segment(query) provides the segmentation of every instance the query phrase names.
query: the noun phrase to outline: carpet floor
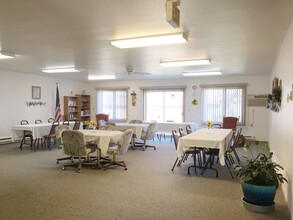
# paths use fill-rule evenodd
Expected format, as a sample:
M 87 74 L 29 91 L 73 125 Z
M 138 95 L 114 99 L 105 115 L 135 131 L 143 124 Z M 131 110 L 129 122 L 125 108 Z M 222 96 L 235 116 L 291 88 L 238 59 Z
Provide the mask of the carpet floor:
M 187 176 L 187 167 L 193 163 L 191 157 L 172 173 L 171 169 L 176 158 L 175 146 L 168 140 L 150 143 L 157 146 L 157 151 L 150 148 L 145 151 L 140 149 L 130 150 L 125 155 L 119 155 L 118 159 L 127 161 L 128 170 L 118 167 L 102 170 L 83 167 L 81 173 L 77 173 L 73 168 L 63 171 L 61 166 L 69 161 L 62 161 L 56 165 L 56 158 L 65 156 L 60 149 L 54 148 L 50 151 L 46 149 L 40 149 L 34 152 L 25 146 L 22 152 L 18 149 L 19 143 L 0 145 L 0 219 L 20 219 L 24 220 L 45 219 L 62 219 L 66 220 L 83 219 L 182 219 L 290 219 L 290 214 L 287 208 L 282 191 L 278 190 L 275 201 L 275 212 L 262 214 L 249 211 L 244 208 L 241 200 L 242 194 L 239 178 L 232 179 L 226 167 L 218 164 L 219 178 L 215 177 L 215 171 L 207 171 L 201 176 L 199 170 L 196 175 L 193 168 L 191 174 Z M 238 149 L 240 155 L 242 149 Z

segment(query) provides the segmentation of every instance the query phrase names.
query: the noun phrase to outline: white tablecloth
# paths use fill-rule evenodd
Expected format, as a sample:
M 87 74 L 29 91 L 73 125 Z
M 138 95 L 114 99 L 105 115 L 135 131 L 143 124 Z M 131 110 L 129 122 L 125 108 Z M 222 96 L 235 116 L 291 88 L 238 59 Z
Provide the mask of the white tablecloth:
M 131 129 L 135 132 L 134 133 L 138 139 L 141 137 L 142 131 L 146 131 L 149 125 L 150 124 L 139 124 L 123 123 L 116 123 L 116 127 L 117 125 L 118 130 L 123 131 L 128 130 L 126 129 Z
M 15 141 L 21 139 L 23 136 L 23 131 L 25 130 L 32 131 L 33 139 L 40 138 L 45 135 L 48 135 L 50 131 L 52 124 L 50 123 L 42 123 L 40 124 L 36 124 L 18 125 L 13 125 L 12 128 L 12 141 Z M 72 129 L 74 125 L 75 122 L 71 121 L 69 124 L 70 128 Z M 80 128 L 81 130 L 82 128 L 82 123 L 81 121 Z M 62 124 L 62 122 L 59 123 Z
M 183 122 L 179 123 L 175 122 L 166 122 L 164 123 L 160 122 L 159 121 L 157 130 L 159 131 L 171 133 L 173 129 L 174 130 L 178 131 L 178 128 L 181 127 L 185 130 L 187 125 L 190 125 L 192 129 L 192 131 L 196 131 L 198 128 L 197 123 L 193 122 Z
M 178 158 L 182 158 L 182 155 L 183 157 L 185 151 L 191 147 L 198 147 L 215 148 L 219 149 L 219 158 L 221 165 L 225 165 L 225 160 L 224 155 L 227 145 L 228 144 L 232 134 L 232 129 L 212 129 L 208 130 L 207 128 L 203 128 L 199 130 L 187 135 L 180 138 L 178 144 L 177 148 L 177 152 Z
M 80 130 L 85 136 L 86 141 L 88 142 L 92 141 L 96 142 L 97 146 L 100 148 L 102 156 L 103 155 L 107 155 L 107 152 L 110 141 L 112 143 L 117 143 L 122 135 L 124 133 L 120 131 L 116 131 L 98 130 Z

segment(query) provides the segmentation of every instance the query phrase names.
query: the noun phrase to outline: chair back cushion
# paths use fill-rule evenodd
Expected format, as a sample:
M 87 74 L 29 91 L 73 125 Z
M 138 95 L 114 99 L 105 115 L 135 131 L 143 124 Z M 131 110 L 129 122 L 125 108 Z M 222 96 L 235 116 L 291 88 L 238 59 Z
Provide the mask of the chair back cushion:
M 67 125 L 59 125 L 57 126 L 56 126 L 55 130 L 56 136 L 56 140 L 58 148 L 61 148 L 62 146 L 62 136 L 61 136 L 63 131 L 68 130 L 70 130 L 70 127 Z
M 84 134 L 79 131 L 73 130 L 66 130 L 62 132 L 63 150 L 66 155 L 75 156 L 85 156 L 87 153 L 86 147 L 86 143 L 84 138 Z
M 105 125 L 101 127 L 100 126 L 99 130 L 107 130 L 112 131 L 116 131 L 119 129 L 114 125 Z
M 134 124 L 141 124 L 144 122 L 141 120 L 133 119 L 135 120 L 130 120 L 129 123 Z
M 157 127 L 157 123 L 155 122 L 151 122 L 153 123 L 150 123 L 145 134 L 146 135 L 144 135 L 140 138 L 144 140 L 149 140 L 153 139 L 156 133 Z
M 98 121 L 98 127 L 100 128 L 106 125 L 106 121 L 101 119 L 101 120 Z
M 237 125 L 238 118 L 234 117 L 224 117 L 223 119 L 223 123 L 222 128 L 225 129 L 231 129 L 235 130 Z
M 118 154 L 123 154 L 127 152 L 129 147 L 129 143 L 130 144 L 133 133 L 133 129 L 128 129 L 124 131 L 121 137 L 118 142 Z

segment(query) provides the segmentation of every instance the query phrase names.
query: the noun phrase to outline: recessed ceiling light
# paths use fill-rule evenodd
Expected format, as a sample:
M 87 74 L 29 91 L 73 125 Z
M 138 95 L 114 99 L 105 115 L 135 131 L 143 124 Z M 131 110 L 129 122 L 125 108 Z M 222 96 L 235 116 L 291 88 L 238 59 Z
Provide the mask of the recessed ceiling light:
M 150 36 L 134 38 L 115 40 L 111 41 L 111 44 L 119 48 L 128 48 L 143 47 L 160 45 L 173 44 L 183 43 L 187 43 L 187 35 L 184 33 L 176 33 L 174 34 L 160 35 L 154 36 Z
M 222 75 L 222 72 L 220 71 L 205 71 L 203 72 L 185 72 L 181 75 L 186 76 L 207 76 L 218 75 Z
M 46 69 L 42 69 L 42 72 L 49 73 L 59 73 L 74 72 L 80 72 L 80 70 L 78 70 L 73 67 L 68 67 L 70 68 L 54 68 Z
M 202 65 L 206 65 L 211 64 L 211 63 L 210 59 L 191 59 L 187 60 L 181 60 L 165 61 L 161 61 L 160 64 L 162 67 L 166 67 L 181 66 L 185 66 Z
M 116 79 L 116 76 L 114 75 L 89 75 L 88 78 L 90 80 L 105 80 L 112 79 Z
M 15 58 L 16 57 L 15 54 L 14 54 L 3 52 L 1 50 L 0 55 L 0 59 L 6 59 Z

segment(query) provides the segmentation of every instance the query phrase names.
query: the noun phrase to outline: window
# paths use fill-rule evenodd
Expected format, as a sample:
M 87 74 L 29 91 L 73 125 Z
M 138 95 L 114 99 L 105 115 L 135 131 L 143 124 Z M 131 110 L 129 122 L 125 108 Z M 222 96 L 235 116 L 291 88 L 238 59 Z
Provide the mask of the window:
M 184 88 L 166 88 L 162 89 L 158 88 L 158 89 L 143 89 L 144 103 L 144 120 L 149 121 L 155 120 L 158 122 L 183 122 L 184 104 Z
M 127 119 L 127 90 L 125 89 L 109 89 L 105 90 L 98 90 L 97 93 L 97 114 L 102 113 L 109 114 L 109 120 L 118 121 L 126 121 Z
M 211 120 L 214 123 L 222 123 L 224 115 L 225 116 L 239 117 L 238 124 L 241 125 L 245 125 L 245 106 L 246 88 L 246 84 L 237 85 L 215 85 L 201 86 L 201 124 L 205 124 L 207 120 Z

